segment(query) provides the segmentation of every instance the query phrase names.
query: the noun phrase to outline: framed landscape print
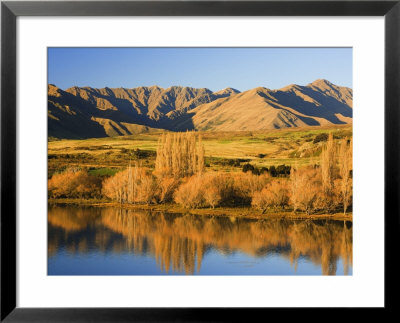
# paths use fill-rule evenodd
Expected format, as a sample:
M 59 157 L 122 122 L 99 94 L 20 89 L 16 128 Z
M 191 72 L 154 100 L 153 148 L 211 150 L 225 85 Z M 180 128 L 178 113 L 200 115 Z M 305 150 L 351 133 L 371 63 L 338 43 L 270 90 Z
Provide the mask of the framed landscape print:
M 338 2 L 330 1 L 283 3 L 269 1 L 249 2 L 128 2 L 121 2 L 2 3 L 2 275 L 2 319 L 12 321 L 36 319 L 57 321 L 145 319 L 159 321 L 179 318 L 209 320 L 204 312 L 192 309 L 214 307 L 213 319 L 222 319 L 223 307 L 391 307 L 386 281 L 391 275 L 388 238 L 398 231 L 398 206 L 394 200 L 398 193 L 398 88 L 399 4 L 395 1 Z M 369 293 L 362 292 L 368 281 Z
M 52 48 L 48 50 L 48 275 L 185 274 L 214 275 L 247 275 L 352 274 L 352 48 Z M 305 69 L 313 81 L 305 85 L 295 84 L 306 77 Z M 131 87 L 113 87 L 122 82 L 139 85 Z M 339 86 L 318 77 L 336 78 Z M 258 86 L 257 82 L 265 82 L 268 74 L 269 88 Z M 279 89 L 271 90 L 275 81 Z M 296 71 L 299 60 L 302 66 Z

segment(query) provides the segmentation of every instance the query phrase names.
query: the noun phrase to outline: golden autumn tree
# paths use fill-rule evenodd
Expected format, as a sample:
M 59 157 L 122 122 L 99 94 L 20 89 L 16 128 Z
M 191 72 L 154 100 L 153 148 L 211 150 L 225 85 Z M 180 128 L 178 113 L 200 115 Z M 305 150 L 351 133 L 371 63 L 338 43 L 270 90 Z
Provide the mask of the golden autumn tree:
M 157 183 L 156 178 L 145 169 L 136 165 L 133 167 L 129 166 L 126 170 L 122 171 L 107 179 L 103 183 L 103 194 L 107 197 L 120 203 L 152 203 L 156 199 L 157 189 Z
M 168 133 L 161 136 L 158 142 L 156 163 L 155 164 L 155 173 L 160 176 L 168 177 L 181 178 L 191 176 L 195 174 L 203 172 L 204 168 L 204 147 L 201 141 L 200 135 L 196 136 L 196 132 L 187 132 L 185 133 Z
M 202 173 L 204 170 L 205 164 L 204 159 L 205 161 L 205 151 L 204 146 L 202 143 L 202 139 L 200 135 L 199 135 L 198 139 L 197 152 L 197 171 L 198 173 Z
M 260 191 L 255 192 L 252 197 L 252 206 L 258 208 L 264 212 L 270 207 L 277 209 L 280 208 L 284 209 L 288 205 L 289 201 L 289 189 L 288 182 L 284 180 L 283 181 L 275 180 L 268 184 Z
M 338 188 L 340 192 L 340 198 L 343 205 L 343 211 L 345 215 L 348 208 L 351 203 L 352 197 L 352 161 L 353 157 L 352 150 L 353 150 L 352 139 L 349 140 L 346 138 L 341 141 L 339 154 L 340 160 L 340 165 L 339 169 L 340 179 L 338 184 Z
M 308 214 L 315 210 L 320 199 L 321 192 L 321 188 L 319 172 L 315 169 L 311 167 L 305 167 L 297 169 L 298 168 L 293 167 L 290 174 L 291 188 L 290 200 L 293 207 L 294 211 L 299 210 L 304 211 Z
M 324 207 L 327 211 L 331 211 L 335 203 L 335 183 L 337 158 L 336 145 L 332 133 L 330 133 L 326 144 L 322 151 L 321 156 L 320 164 L 322 187 L 324 197 L 323 201 Z
M 101 180 L 95 177 L 88 174 L 86 170 L 78 168 L 68 168 L 63 172 L 54 174 L 51 179 L 48 180 L 48 188 L 49 196 L 55 198 L 94 198 L 100 196 L 101 186 Z

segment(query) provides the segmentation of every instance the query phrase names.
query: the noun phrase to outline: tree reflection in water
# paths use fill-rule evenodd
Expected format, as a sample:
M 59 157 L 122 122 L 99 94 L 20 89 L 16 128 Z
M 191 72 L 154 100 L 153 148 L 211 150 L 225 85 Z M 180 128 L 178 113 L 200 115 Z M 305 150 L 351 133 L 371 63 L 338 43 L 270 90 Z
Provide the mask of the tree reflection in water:
M 282 257 L 287 258 L 295 269 L 300 258 L 304 257 L 316 265 L 321 266 L 323 275 L 335 275 L 339 258 L 343 261 L 344 275 L 348 274 L 352 261 L 352 222 L 321 220 L 296 220 L 274 219 L 255 220 L 238 218 L 167 214 L 113 208 L 71 207 L 54 206 L 49 208 L 48 219 L 49 224 L 48 247 L 50 258 L 62 247 L 71 254 L 85 254 L 92 250 L 116 253 L 128 252 L 149 255 L 155 258 L 161 269 L 167 273 L 171 271 L 192 274 L 200 271 L 202 261 L 207 251 L 213 248 L 224 254 L 229 254 L 239 251 L 256 258 L 278 253 Z

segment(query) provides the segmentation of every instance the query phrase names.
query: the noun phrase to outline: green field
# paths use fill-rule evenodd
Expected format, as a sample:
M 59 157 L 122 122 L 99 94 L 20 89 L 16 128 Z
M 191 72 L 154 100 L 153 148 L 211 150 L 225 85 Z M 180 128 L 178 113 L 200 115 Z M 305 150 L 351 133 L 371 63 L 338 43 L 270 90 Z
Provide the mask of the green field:
M 244 164 L 249 163 L 258 167 L 266 167 L 282 165 L 297 165 L 318 164 L 323 142 L 316 140 L 317 135 L 333 133 L 335 139 L 339 139 L 352 136 L 352 125 L 336 126 L 331 127 L 313 127 L 298 129 L 297 128 L 255 132 L 201 132 L 202 140 L 205 148 L 206 162 L 207 169 L 223 171 L 241 171 Z M 109 176 L 126 167 L 131 163 L 138 162 L 144 167 L 153 168 L 156 156 L 157 142 L 161 132 L 120 137 L 110 137 L 97 139 L 75 140 L 57 140 L 48 142 L 48 174 L 50 178 L 54 172 L 61 171 L 70 166 L 87 168 L 89 174 L 102 177 Z

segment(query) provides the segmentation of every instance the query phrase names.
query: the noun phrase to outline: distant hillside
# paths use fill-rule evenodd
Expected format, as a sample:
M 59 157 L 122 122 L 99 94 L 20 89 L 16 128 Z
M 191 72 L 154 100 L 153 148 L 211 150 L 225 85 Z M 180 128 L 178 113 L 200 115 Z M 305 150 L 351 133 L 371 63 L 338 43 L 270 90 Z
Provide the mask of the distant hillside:
M 53 85 L 48 85 L 48 123 L 49 137 L 62 138 L 84 138 L 127 135 L 155 131 L 162 129 L 177 131 L 191 130 L 214 131 L 249 130 L 261 130 L 314 125 L 343 124 L 352 122 L 352 89 L 335 85 L 325 80 L 318 80 L 305 86 L 291 85 L 278 90 L 271 90 L 261 87 L 241 93 L 235 89 L 229 88 L 217 92 L 213 92 L 205 88 L 200 89 L 176 86 L 165 89 L 155 86 L 129 89 L 121 88 L 108 88 L 98 89 L 87 87 L 73 87 L 64 91 Z

